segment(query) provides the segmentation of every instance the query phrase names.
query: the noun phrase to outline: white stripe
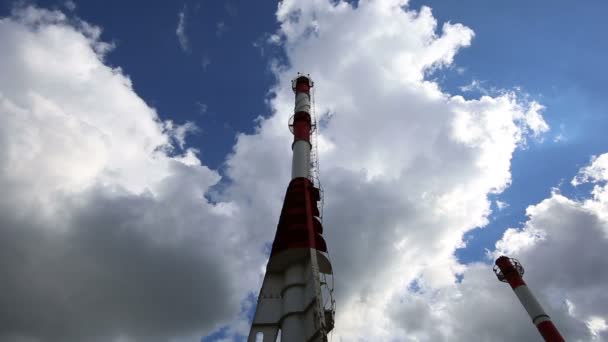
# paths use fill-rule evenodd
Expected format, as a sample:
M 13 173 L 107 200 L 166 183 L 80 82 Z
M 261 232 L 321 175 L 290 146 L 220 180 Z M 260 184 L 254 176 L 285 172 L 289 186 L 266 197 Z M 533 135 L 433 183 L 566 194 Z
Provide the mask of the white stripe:
M 293 147 L 292 172 L 292 179 L 303 177 L 308 178 L 310 170 L 310 142 L 303 140 L 299 140 L 294 142 Z
M 533 320 L 533 324 L 536 325 L 537 325 L 545 321 L 549 321 L 551 320 L 549 316 L 545 315 L 540 315 L 542 316 L 538 316 L 534 319 Z
M 311 109 L 309 93 L 308 94 L 304 92 L 298 92 L 296 95 L 295 104 L 295 108 L 294 113 L 303 112 L 310 113 L 310 107 Z
M 549 316 L 545 312 L 542 307 L 539 303 L 526 285 L 522 285 L 514 289 L 515 293 L 533 321 L 534 325 L 543 321 L 539 319 L 549 320 Z

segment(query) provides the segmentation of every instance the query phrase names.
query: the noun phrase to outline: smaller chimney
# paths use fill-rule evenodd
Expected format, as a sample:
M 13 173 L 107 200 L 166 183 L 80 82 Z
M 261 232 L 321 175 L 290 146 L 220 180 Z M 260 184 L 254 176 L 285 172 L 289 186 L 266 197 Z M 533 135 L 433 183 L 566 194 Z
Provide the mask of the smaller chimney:
M 522 278 L 524 270 L 520 263 L 515 259 L 502 256 L 496 260 L 493 270 L 500 281 L 509 283 L 518 298 L 531 318 L 533 323 L 537 328 L 544 340 L 548 342 L 563 342 L 565 341 L 549 317 L 545 312 L 525 283 Z

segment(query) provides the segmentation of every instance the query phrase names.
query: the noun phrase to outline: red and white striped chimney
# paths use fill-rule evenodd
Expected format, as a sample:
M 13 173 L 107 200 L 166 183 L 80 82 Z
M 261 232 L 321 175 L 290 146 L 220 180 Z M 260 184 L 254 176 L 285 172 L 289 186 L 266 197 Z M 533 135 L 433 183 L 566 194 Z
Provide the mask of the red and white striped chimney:
M 294 135 L 294 140 L 292 146 L 293 153 L 292 166 L 292 179 L 299 178 L 309 178 L 310 174 L 310 157 L 311 145 L 310 140 L 312 129 L 312 121 L 310 113 L 311 109 L 310 89 L 314 85 L 309 76 L 300 75 L 292 81 L 292 88 L 295 94 L 295 102 L 294 115 L 292 118 L 293 122 L 290 122 L 290 129 Z
M 280 332 L 281 341 L 292 342 L 327 342 L 329 332 L 334 328 L 334 307 L 333 298 L 326 279 L 333 273 L 327 252 L 327 245 L 322 235 L 323 231 L 319 208 L 317 204 L 320 200 L 320 189 L 315 186 L 311 178 L 311 136 L 314 132 L 315 126 L 311 114 L 311 89 L 314 83 L 308 75 L 298 74 L 292 82 L 292 86 L 295 96 L 294 114 L 290 120 L 289 127 L 294 136 L 292 147 L 292 179 L 288 186 L 262 285 L 247 342 L 275 342 Z
M 508 282 L 523 306 L 531 318 L 533 323 L 537 328 L 544 340 L 548 342 L 563 342 L 565 341 L 547 314 L 527 286 L 522 277 L 524 270 L 520 263 L 515 259 L 509 258 L 505 256 L 501 256 L 496 260 L 494 270 L 499 280 L 504 282 Z

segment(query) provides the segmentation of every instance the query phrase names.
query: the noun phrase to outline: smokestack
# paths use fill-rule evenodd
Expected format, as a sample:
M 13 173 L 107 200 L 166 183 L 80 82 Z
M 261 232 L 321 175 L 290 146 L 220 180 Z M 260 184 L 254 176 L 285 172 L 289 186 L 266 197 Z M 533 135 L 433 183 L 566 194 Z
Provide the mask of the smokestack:
M 528 313 L 533 323 L 537 328 L 544 340 L 548 342 L 563 342 L 565 341 L 551 320 L 527 286 L 522 277 L 524 270 L 520 263 L 516 259 L 500 256 L 496 261 L 493 269 L 499 280 L 503 282 L 508 282 L 523 306 Z
M 289 183 L 266 270 L 250 332 L 247 342 L 275 342 L 280 331 L 281 341 L 294 342 L 316 341 L 327 342 L 327 333 L 333 329 L 334 319 L 334 302 L 331 296 L 333 291 L 329 286 L 328 282 L 333 272 L 327 253 L 327 246 L 322 236 L 323 228 L 317 203 L 321 198 L 320 189 L 315 187 L 311 174 L 311 136 L 314 132 L 315 124 L 311 114 L 311 89 L 314 83 L 309 76 L 299 74 L 292 82 L 292 88 L 295 94 L 295 103 L 294 114 L 290 120 L 289 127 L 294 136 L 292 147 L 292 179 Z

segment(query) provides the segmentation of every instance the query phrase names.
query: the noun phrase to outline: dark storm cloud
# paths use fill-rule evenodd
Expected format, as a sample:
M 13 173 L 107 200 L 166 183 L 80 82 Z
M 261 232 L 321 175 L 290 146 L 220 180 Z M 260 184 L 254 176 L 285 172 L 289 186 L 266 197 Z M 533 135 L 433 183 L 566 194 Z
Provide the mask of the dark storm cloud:
M 231 314 L 229 279 L 216 258 L 209 254 L 221 252 L 214 248 L 210 236 L 183 236 L 175 222 L 178 218 L 165 214 L 174 203 L 159 201 L 147 196 L 109 196 L 102 191 L 92 191 L 85 197 L 79 197 L 77 207 L 65 210 L 67 220 L 41 223 L 29 216 L 16 219 L 6 212 L 1 215 L 0 244 L 0 273 L 3 279 L 0 283 L 0 335 L 8 342 L 7 336 L 27 336 L 36 337 L 43 341 L 73 341 L 108 340 L 121 334 L 147 340 L 165 340 L 170 336 L 211 328 L 218 318 Z M 158 231 L 169 237 L 160 242 Z

